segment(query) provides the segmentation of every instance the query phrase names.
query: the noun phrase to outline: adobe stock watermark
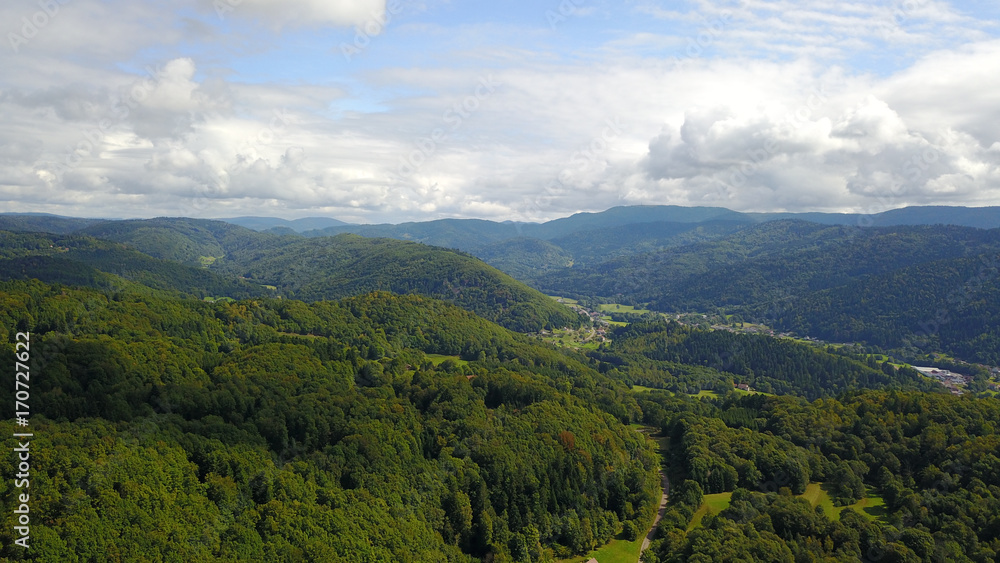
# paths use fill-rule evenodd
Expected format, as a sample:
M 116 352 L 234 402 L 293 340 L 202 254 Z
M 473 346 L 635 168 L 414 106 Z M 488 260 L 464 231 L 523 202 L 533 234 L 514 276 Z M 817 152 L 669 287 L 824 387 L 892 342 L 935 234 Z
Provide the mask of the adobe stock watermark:
M 781 147 L 776 139 L 769 138 L 759 147 L 746 150 L 747 159 L 740 163 L 738 167 L 730 173 L 728 178 L 721 178 L 717 175 L 713 177 L 717 199 L 727 199 L 732 198 L 735 192 L 746 185 L 760 170 L 763 166 L 777 155 Z M 795 111 L 789 113 L 777 125 L 787 125 L 796 130 L 800 129 L 803 125 L 811 120 L 814 113 L 824 107 L 828 101 L 827 95 L 821 90 L 817 88 L 812 91 L 806 102 L 798 107 Z
M 536 212 L 541 211 L 543 200 L 558 196 L 564 193 L 569 189 L 573 172 L 584 172 L 610 150 L 611 143 L 623 134 L 621 119 L 616 116 L 606 119 L 601 133 L 596 135 L 585 145 L 579 148 L 569 159 L 569 165 L 558 173 L 556 178 L 547 183 L 541 192 L 528 202 L 527 211 Z
M 246 138 L 240 148 L 241 154 L 251 159 L 255 160 L 261 158 L 257 148 L 271 145 L 284 135 L 292 121 L 291 113 L 285 108 L 272 110 L 272 115 L 267 125 L 261 128 L 252 136 Z
M 22 17 L 18 23 L 22 26 L 15 31 L 8 32 L 8 41 L 14 53 L 18 54 L 22 46 L 26 45 L 32 40 L 54 20 L 60 12 L 60 6 L 65 6 L 71 0 L 39 0 L 35 3 L 40 9 L 27 16 Z
M 866 207 L 863 213 L 858 218 L 856 226 L 860 228 L 870 227 L 874 225 L 874 216 L 897 208 L 901 202 L 897 199 L 900 195 L 904 186 L 903 182 L 894 179 L 888 190 L 888 194 L 879 196 L 876 202 Z M 926 178 L 931 167 L 942 159 L 941 151 L 932 146 L 928 146 L 918 154 L 909 158 L 903 163 L 902 172 L 909 181 L 915 183 Z M 852 229 L 852 233 L 857 231 Z
M 469 119 L 480 110 L 484 102 L 488 100 L 503 84 L 497 81 L 492 74 L 480 79 L 472 94 L 457 102 L 443 112 L 441 117 L 444 126 L 433 129 L 428 135 L 418 138 L 415 142 L 415 147 L 406 157 L 401 159 L 396 174 L 401 178 L 410 176 L 417 172 L 429 159 L 435 155 L 441 146 L 448 142 L 452 135 L 460 130 Z
M 248 161 L 252 162 L 262 158 L 259 149 L 272 145 L 285 135 L 289 127 L 295 120 L 287 108 L 280 108 L 272 111 L 272 115 L 266 126 L 260 127 L 256 133 L 246 138 L 237 152 Z M 184 211 L 204 211 L 208 206 L 210 201 L 227 192 L 227 182 L 221 173 L 216 175 L 211 183 L 199 184 L 195 189 L 195 193 Z
M 54 175 L 57 181 L 62 181 L 66 173 L 80 166 L 86 159 L 102 146 L 107 136 L 130 115 L 132 111 L 139 107 L 156 87 L 163 72 L 162 68 L 155 69 L 147 65 L 144 69 L 146 73 L 146 77 L 133 83 L 131 87 L 127 88 L 112 105 L 109 118 L 102 119 L 92 127 L 85 129 L 81 131 L 81 139 L 74 145 L 70 146 L 62 162 L 57 162 L 50 172 Z
M 734 16 L 730 10 L 725 10 L 712 20 L 704 20 L 703 25 L 695 37 L 688 37 L 683 57 L 672 56 L 673 69 L 678 70 L 691 61 L 700 58 L 706 50 L 716 43 L 729 27 Z M 746 5 L 744 0 L 742 4 Z
M 879 19 L 878 30 L 883 40 L 888 40 L 892 36 L 902 32 L 901 27 L 907 20 L 913 17 L 913 14 L 923 7 L 927 5 L 928 0 L 897 0 L 891 7 L 889 11 L 884 17 Z
M 406 5 L 396 0 L 390 0 L 386 5 L 385 13 L 372 12 L 365 23 L 355 27 L 355 33 L 352 43 L 342 42 L 339 49 L 346 61 L 350 63 L 354 57 L 363 53 L 371 43 L 374 37 L 381 35 L 388 25 L 398 17 L 404 10 Z
M 225 20 L 227 14 L 232 13 L 237 8 L 243 4 L 245 0 L 214 0 L 213 5 L 217 15 L 220 20 Z
M 578 15 L 580 9 L 588 0 L 562 0 L 555 10 L 551 9 L 545 11 L 545 17 L 552 30 L 556 30 L 559 25 Z

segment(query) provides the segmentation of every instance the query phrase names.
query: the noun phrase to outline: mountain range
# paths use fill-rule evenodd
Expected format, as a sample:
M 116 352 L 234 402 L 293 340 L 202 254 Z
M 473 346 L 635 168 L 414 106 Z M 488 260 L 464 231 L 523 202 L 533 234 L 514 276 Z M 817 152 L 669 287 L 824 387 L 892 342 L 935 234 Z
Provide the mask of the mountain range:
M 561 267 L 592 265 L 622 256 L 637 255 L 719 238 L 756 225 L 779 220 L 798 221 L 855 228 L 932 225 L 948 225 L 987 229 L 1000 227 L 1000 207 L 971 208 L 934 206 L 901 208 L 873 214 L 843 213 L 746 213 L 715 207 L 647 206 L 623 206 L 596 213 L 582 213 L 542 223 L 499 222 L 476 219 L 445 219 L 397 224 L 358 225 L 342 224 L 319 229 L 294 228 L 279 219 L 256 219 L 253 228 L 280 234 L 294 234 L 293 230 L 306 237 L 318 237 L 347 233 L 412 241 L 466 251 L 521 280 L 530 281 L 549 271 L 558 271 Z
M 775 329 L 836 342 L 862 342 L 909 357 L 940 350 L 971 361 L 1000 363 L 1000 311 L 996 265 L 1000 244 L 1000 208 L 912 207 L 873 215 L 808 213 L 741 213 L 713 207 L 637 206 L 580 214 L 540 224 L 451 219 L 396 225 L 336 225 L 297 234 L 290 231 L 336 221 L 315 219 L 278 223 L 266 218 L 238 219 L 266 230 L 262 232 L 221 221 L 176 218 L 105 221 L 38 215 L 0 215 L 0 230 L 60 233 L 68 239 L 46 239 L 53 248 L 68 247 L 65 253 L 47 251 L 42 243 L 36 253 L 12 256 L 7 276 L 29 277 L 33 272 L 50 281 L 86 279 L 98 284 L 97 271 L 164 291 L 194 291 L 198 297 L 273 295 L 306 300 L 336 299 L 378 289 L 443 298 L 507 327 L 526 332 L 579 324 L 580 317 L 546 298 L 541 292 L 597 302 L 620 302 L 663 312 L 712 312 L 767 324 Z
M 1000 226 L 1000 207 L 914 206 L 873 213 L 771 212 L 739 212 L 719 207 L 651 206 L 617 206 L 601 212 L 584 212 L 541 223 L 504 221 L 500 222 L 478 219 L 444 219 L 396 224 L 350 224 L 330 218 L 306 218 L 291 221 L 272 217 L 243 217 L 219 220 L 262 231 L 275 228 L 288 229 L 310 236 L 337 234 L 344 232 L 393 238 L 405 238 L 432 243 L 419 237 L 440 237 L 442 241 L 450 236 L 471 234 L 494 239 L 529 237 L 547 240 L 579 231 L 641 223 L 699 223 L 709 221 L 731 221 L 747 223 L 760 223 L 779 219 L 800 220 L 823 224 L 862 226 L 926 225 L 941 224 L 986 228 Z M 485 240 L 477 240 L 472 244 L 482 244 Z

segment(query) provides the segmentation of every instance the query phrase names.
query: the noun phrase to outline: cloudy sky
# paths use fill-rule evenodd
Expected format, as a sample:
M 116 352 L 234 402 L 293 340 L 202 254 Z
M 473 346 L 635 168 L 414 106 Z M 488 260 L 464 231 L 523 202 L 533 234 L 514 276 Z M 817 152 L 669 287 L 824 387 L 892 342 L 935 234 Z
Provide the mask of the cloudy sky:
M 542 220 L 626 204 L 712 205 L 747 211 L 880 211 L 910 205 L 1000 205 L 1000 10 L 994 0 L 902 0 L 853 2 L 834 0 L 683 0 L 674 2 L 581 0 L 388 0 L 10 0 L 0 4 L 0 210 L 105 217 L 329 216 L 353 222 L 395 222 L 449 217 Z

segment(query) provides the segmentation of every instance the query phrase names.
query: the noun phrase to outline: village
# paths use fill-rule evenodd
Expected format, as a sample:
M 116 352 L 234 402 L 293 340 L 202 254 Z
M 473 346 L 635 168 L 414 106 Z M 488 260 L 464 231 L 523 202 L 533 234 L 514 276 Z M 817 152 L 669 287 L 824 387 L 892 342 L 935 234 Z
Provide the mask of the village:
M 964 388 L 971 382 L 972 377 L 963 375 L 946 370 L 932 367 L 923 367 L 913 366 L 913 369 L 930 378 L 937 380 L 953 394 L 958 395 L 964 394 Z
M 573 340 L 572 347 L 595 348 L 601 344 L 610 342 L 609 333 L 616 326 L 623 326 L 628 323 L 613 321 L 610 315 L 611 310 L 602 306 L 602 310 L 591 310 L 568 298 L 554 297 L 556 301 L 569 307 L 580 315 L 588 317 L 592 322 L 592 328 L 582 330 L 572 337 L 568 335 L 561 336 L 549 331 L 543 330 L 538 334 L 544 339 L 559 340 L 562 345 L 569 345 L 569 340 Z M 920 374 L 937 381 L 955 395 L 963 395 L 973 377 L 934 367 L 913 366 Z M 760 334 L 781 338 L 791 338 L 822 345 L 822 340 L 811 337 L 796 337 L 789 333 L 777 333 L 768 327 L 749 323 L 739 323 L 739 326 L 716 323 L 707 325 L 714 330 L 725 330 L 733 332 Z M 705 326 L 707 317 L 701 314 L 673 315 L 660 313 L 665 317 L 681 323 Z M 988 387 L 993 391 L 1000 394 L 1000 369 L 996 367 L 989 367 L 995 381 L 989 381 Z M 752 393 L 750 386 L 744 383 L 734 383 L 734 388 Z M 636 311 L 632 306 L 617 306 L 627 313 Z

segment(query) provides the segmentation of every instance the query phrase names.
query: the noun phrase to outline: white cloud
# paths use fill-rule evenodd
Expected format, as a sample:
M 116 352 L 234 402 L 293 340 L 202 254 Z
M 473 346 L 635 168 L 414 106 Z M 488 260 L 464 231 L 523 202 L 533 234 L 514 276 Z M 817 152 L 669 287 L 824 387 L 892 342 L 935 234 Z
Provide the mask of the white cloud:
M 257 35 L 257 22 L 291 32 L 300 27 L 361 24 L 386 7 L 381 2 L 281 2 L 246 0 L 223 15 L 234 36 L 224 37 L 206 3 L 182 6 L 201 9 L 202 20 L 178 19 L 168 7 L 117 3 L 70 4 L 18 54 L 0 54 L 0 198 L 8 210 L 38 210 L 74 215 L 330 215 L 353 220 L 417 219 L 435 216 L 541 219 L 624 204 L 655 203 L 723 205 L 738 209 L 842 210 L 929 203 L 980 205 L 1000 203 L 1000 42 L 987 40 L 945 48 L 961 27 L 980 34 L 982 28 L 941 1 L 925 0 L 919 10 L 889 19 L 905 32 L 887 43 L 905 46 L 914 36 L 931 37 L 916 61 L 891 74 L 852 69 L 848 59 L 882 38 L 872 18 L 888 8 L 853 2 L 784 1 L 700 2 L 698 12 L 644 12 L 685 25 L 693 37 L 728 9 L 732 16 L 699 56 L 676 60 L 632 53 L 637 46 L 684 51 L 688 38 L 682 34 L 622 33 L 605 37 L 598 48 L 577 60 L 494 37 L 501 45 L 490 53 L 462 49 L 483 40 L 467 29 L 453 36 L 454 49 L 412 69 L 380 64 L 356 70 L 339 67 L 301 83 L 248 79 L 227 68 L 249 51 L 218 55 L 209 50 L 168 56 L 145 71 L 129 57 L 138 49 L 172 51 L 190 41 L 268 44 L 274 37 Z M 421 163 L 402 174 L 400 164 L 416 153 Z M 107 34 L 86 30 L 101 18 L 107 19 Z M 782 58 L 757 56 L 766 49 L 783 50 Z M 17 15 L 8 4 L 0 14 Z

